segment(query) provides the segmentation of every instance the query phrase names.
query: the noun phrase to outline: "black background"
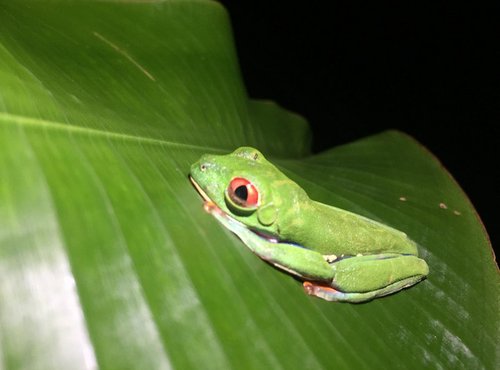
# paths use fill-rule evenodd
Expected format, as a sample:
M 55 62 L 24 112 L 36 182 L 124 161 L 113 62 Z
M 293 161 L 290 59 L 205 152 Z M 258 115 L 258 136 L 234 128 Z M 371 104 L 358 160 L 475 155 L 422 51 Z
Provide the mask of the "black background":
M 313 151 L 319 151 L 389 129 L 399 129 L 413 136 L 438 157 L 466 192 L 483 220 L 494 246 L 499 239 L 496 218 L 500 198 L 497 187 L 499 171 L 500 120 L 499 97 L 500 46 L 499 11 L 483 5 L 444 3 L 435 2 L 427 5 L 418 2 L 386 5 L 376 2 L 372 4 L 322 2 L 274 4 L 256 1 L 220 1 L 229 12 L 243 77 L 250 97 L 271 99 L 288 109 L 304 116 L 309 122 L 313 131 Z

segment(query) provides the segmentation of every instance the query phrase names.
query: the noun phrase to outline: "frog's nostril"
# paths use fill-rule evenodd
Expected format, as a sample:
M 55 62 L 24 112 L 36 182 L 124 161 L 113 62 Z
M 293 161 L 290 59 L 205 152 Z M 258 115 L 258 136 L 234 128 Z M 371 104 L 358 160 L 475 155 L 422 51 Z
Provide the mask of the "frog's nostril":
M 207 168 L 207 165 L 204 163 L 203 162 L 200 166 L 200 170 L 203 172 L 205 172 Z

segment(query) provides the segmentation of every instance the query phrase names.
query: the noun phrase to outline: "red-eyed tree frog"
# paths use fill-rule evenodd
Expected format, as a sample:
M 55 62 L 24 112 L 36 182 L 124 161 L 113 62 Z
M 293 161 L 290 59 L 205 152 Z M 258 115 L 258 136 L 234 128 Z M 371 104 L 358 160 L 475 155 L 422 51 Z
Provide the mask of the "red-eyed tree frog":
M 205 155 L 191 167 L 190 178 L 195 187 L 205 200 L 205 209 L 223 225 L 238 236 L 250 249 L 262 259 L 302 280 L 305 292 L 329 301 L 362 302 L 393 293 L 417 283 L 426 277 L 429 270 L 426 262 L 418 257 L 417 244 L 404 233 L 388 226 L 357 214 L 312 200 L 300 186 L 286 176 L 257 150 L 250 147 L 242 147 L 227 155 Z

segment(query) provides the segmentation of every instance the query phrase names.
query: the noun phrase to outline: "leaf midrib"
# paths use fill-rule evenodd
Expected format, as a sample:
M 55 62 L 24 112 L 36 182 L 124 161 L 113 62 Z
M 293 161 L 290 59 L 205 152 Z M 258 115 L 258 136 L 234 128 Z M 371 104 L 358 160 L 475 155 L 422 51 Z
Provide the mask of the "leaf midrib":
M 224 153 L 232 150 L 230 149 L 218 148 L 184 143 L 133 135 L 110 131 L 106 131 L 94 128 L 84 127 L 53 121 L 28 117 L 2 112 L 0 112 L 0 122 L 11 124 L 31 127 L 45 129 L 64 131 L 92 136 L 99 136 L 122 141 L 132 141 L 162 146 L 166 146 L 187 149 L 192 149 L 200 151 Z

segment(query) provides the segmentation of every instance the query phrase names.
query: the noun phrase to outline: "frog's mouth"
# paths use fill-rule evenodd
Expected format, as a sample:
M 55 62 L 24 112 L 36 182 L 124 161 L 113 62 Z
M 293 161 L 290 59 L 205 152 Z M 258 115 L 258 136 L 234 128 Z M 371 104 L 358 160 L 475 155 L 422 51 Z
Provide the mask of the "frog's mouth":
M 204 200 L 204 207 L 205 211 L 211 214 L 221 221 L 220 219 L 223 218 L 230 220 L 234 224 L 239 224 L 239 227 L 243 227 L 251 231 L 257 236 L 270 242 L 276 243 L 281 241 L 275 236 L 267 234 L 258 230 L 253 229 L 240 222 L 217 206 L 215 202 L 211 199 L 191 175 L 189 175 L 189 178 L 194 187 Z
M 214 203 L 215 206 L 215 204 L 201 187 L 194 179 L 191 175 L 189 175 L 189 179 L 193 185 L 194 187 L 204 200 L 204 201 Z

